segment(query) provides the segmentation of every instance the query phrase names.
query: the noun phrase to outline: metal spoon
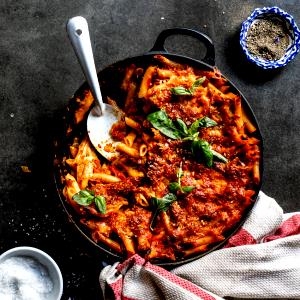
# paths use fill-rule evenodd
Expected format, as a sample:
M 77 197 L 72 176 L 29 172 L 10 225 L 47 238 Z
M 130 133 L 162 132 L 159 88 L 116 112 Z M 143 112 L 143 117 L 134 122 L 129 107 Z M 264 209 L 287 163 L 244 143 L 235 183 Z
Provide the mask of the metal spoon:
M 94 98 L 96 101 L 95 105 L 88 115 L 87 124 L 87 129 L 90 140 L 100 154 L 109 160 L 111 160 L 120 154 L 116 150 L 117 141 L 113 140 L 110 134 L 110 130 L 113 124 L 119 120 L 119 113 L 110 105 L 103 102 L 98 79 L 94 61 L 90 38 L 87 20 L 79 15 L 70 19 L 67 24 L 67 32 L 72 45 L 81 66 Z

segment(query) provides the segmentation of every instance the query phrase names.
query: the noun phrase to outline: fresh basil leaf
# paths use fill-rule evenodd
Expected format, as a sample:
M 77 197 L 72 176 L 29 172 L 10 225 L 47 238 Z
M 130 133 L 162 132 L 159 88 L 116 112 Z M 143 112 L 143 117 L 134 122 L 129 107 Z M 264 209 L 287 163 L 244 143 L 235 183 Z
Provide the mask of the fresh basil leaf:
M 86 206 L 90 205 L 93 201 L 94 200 L 94 196 L 90 191 L 86 190 L 81 190 L 72 197 L 74 201 L 81 205 Z
M 97 196 L 94 198 L 95 204 L 97 208 L 100 213 L 105 214 L 106 212 L 106 200 L 104 196 Z
M 172 182 L 169 184 L 169 188 L 170 192 L 176 194 L 177 191 L 181 189 L 181 187 L 179 183 L 177 182 Z
M 160 210 L 156 209 L 152 217 L 150 224 L 150 230 L 153 231 L 154 229 L 154 225 L 156 218 L 159 213 L 159 211 Z
M 172 203 L 177 200 L 177 199 L 176 195 L 172 193 L 169 193 L 164 196 L 165 197 L 160 198 L 152 197 L 151 199 L 152 205 L 158 209 L 160 211 L 167 211 L 167 210 Z
M 171 93 L 175 95 L 193 95 L 196 88 L 200 86 L 206 79 L 206 77 L 205 76 L 198 79 L 193 83 L 191 88 L 189 89 L 185 88 L 181 86 L 178 86 L 170 89 Z
M 205 75 L 204 77 L 202 77 L 196 80 L 193 84 L 190 90 L 191 90 L 192 93 L 192 95 L 197 87 L 202 85 L 206 79 Z
M 217 124 L 216 122 L 208 117 L 205 117 L 201 118 L 192 123 L 192 124 L 189 129 L 189 134 L 192 135 L 198 132 L 198 130 L 201 126 L 201 128 L 206 128 L 216 126 Z
M 191 135 L 189 135 L 182 139 L 184 141 L 192 141 L 197 140 L 199 133 L 200 132 L 197 132 Z
M 170 90 L 172 94 L 177 95 L 192 95 L 192 92 L 188 89 L 185 88 L 181 86 L 176 86 L 178 87 L 171 88 Z
M 81 190 L 79 193 L 83 196 L 89 197 L 90 196 L 94 197 L 94 191 L 89 190 L 85 189 L 87 190 Z
M 160 211 L 167 211 L 169 207 L 173 202 L 177 200 L 176 194 L 175 196 L 173 193 L 170 193 L 164 196 L 164 197 L 160 199 L 159 203 L 158 208 Z
M 211 149 L 211 151 L 214 157 L 221 161 L 225 163 L 229 162 L 228 161 L 224 156 L 217 152 Z
M 169 185 L 169 189 L 172 193 L 176 194 L 176 193 L 179 189 L 182 192 L 188 192 L 192 191 L 195 187 L 188 186 L 182 187 L 181 184 L 181 178 L 183 177 L 184 173 L 182 169 L 182 161 L 176 175 L 178 179 L 178 182 L 171 182 Z
M 187 126 L 184 122 L 183 120 L 179 119 L 176 120 L 176 121 L 178 125 L 178 126 L 182 132 L 184 134 L 182 135 L 187 135 L 189 134 Z
M 184 121 L 180 119 L 176 119 L 176 123 L 171 120 L 164 111 L 161 110 L 156 112 L 152 113 L 147 116 L 147 120 L 157 129 L 167 136 L 173 139 L 181 139 L 185 141 L 192 141 L 191 150 L 196 159 L 200 162 L 204 162 L 208 167 L 212 167 L 213 163 L 213 159 L 215 158 L 223 162 L 227 163 L 228 161 L 224 156 L 211 149 L 210 144 L 206 141 L 202 140 L 198 138 L 199 133 L 198 131 L 199 127 L 206 128 L 218 125 L 216 122 L 208 117 L 204 117 L 197 120 L 188 128 Z M 180 179 L 183 175 L 182 169 L 180 168 L 181 175 L 177 174 L 178 180 L 178 184 L 181 190 L 183 190 L 181 187 Z M 174 184 L 171 188 L 175 189 Z
M 192 186 L 185 186 L 181 188 L 182 191 L 186 193 L 188 193 L 192 191 L 192 190 L 196 188 Z
M 90 195 L 95 196 L 95 192 L 92 190 L 84 190 L 87 191 Z
M 171 204 L 175 201 L 177 200 L 177 198 L 175 194 L 171 193 L 167 194 L 164 197 L 160 198 L 152 197 L 150 200 L 152 204 L 152 206 L 156 207 L 156 209 L 152 217 L 152 219 L 150 223 L 150 230 L 154 231 L 153 230 L 153 226 L 156 218 L 158 214 L 162 211 L 166 212 Z
M 160 110 L 159 111 L 152 113 L 147 116 L 147 120 L 152 124 L 152 126 L 160 131 L 165 135 L 173 139 L 179 139 L 181 138 L 181 134 L 179 130 L 177 129 L 172 120 L 168 118 L 167 114 L 164 111 Z
M 204 162 L 208 167 L 212 167 L 213 161 L 213 154 L 211 150 L 210 146 L 208 142 L 200 139 L 192 141 L 192 147 L 191 145 L 192 152 L 196 159 L 200 162 Z
M 159 204 L 159 198 L 155 197 L 151 197 L 150 200 L 151 203 L 153 207 L 157 208 Z
M 208 127 L 212 127 L 218 125 L 217 122 L 216 122 L 208 117 L 203 117 L 201 123 L 200 121 L 199 127 L 208 128 Z
M 102 196 L 95 196 L 95 195 L 94 191 L 86 190 L 81 190 L 72 197 L 74 201 L 81 205 L 86 206 L 87 206 L 93 203 L 94 202 L 97 208 L 100 213 L 105 214 L 106 212 L 106 201 L 104 197 Z

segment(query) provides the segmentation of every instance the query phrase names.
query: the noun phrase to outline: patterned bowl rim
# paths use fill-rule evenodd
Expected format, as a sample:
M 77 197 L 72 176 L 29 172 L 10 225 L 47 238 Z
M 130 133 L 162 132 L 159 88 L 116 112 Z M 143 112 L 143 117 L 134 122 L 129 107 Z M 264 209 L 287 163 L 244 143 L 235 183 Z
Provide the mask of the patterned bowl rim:
M 285 66 L 289 62 L 294 58 L 299 51 L 300 47 L 300 33 L 299 29 L 292 16 L 283 10 L 278 7 L 274 6 L 275 7 L 270 7 L 256 8 L 246 20 L 242 24 L 240 35 L 240 44 L 243 50 L 246 55 L 247 59 L 256 64 L 256 65 L 265 69 L 272 69 Z M 277 15 L 284 19 L 289 25 L 289 29 L 293 36 L 292 43 L 286 51 L 285 55 L 278 60 L 268 61 L 269 60 L 264 60 L 251 54 L 248 50 L 246 44 L 246 39 L 247 33 L 250 27 L 256 18 L 265 14 Z

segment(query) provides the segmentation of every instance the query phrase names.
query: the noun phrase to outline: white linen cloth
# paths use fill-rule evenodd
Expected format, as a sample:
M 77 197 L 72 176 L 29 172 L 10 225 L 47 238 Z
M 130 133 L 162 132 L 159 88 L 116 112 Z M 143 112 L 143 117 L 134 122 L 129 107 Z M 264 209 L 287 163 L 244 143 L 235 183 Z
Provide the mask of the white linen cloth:
M 135 255 L 124 262 L 105 267 L 100 274 L 99 281 L 105 299 L 128 300 L 152 300 L 161 299 L 180 300 L 203 299 L 207 300 L 220 299 L 224 297 L 232 297 L 254 299 L 300 299 L 300 213 L 283 214 L 282 210 L 275 200 L 260 192 L 256 204 L 243 226 L 235 235 L 231 237 L 223 248 L 212 252 L 199 259 L 169 271 L 145 261 L 140 256 Z

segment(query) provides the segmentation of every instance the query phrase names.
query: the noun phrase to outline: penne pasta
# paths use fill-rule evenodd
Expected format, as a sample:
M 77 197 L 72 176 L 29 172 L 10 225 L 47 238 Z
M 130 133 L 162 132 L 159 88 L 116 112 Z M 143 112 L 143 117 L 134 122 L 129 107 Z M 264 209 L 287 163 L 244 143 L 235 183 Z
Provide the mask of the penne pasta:
M 207 250 L 208 246 L 209 245 L 200 245 L 202 246 L 198 246 L 184 251 L 184 257 L 186 257 L 200 253 L 205 252 Z
M 121 87 L 122 89 L 127 91 L 129 86 L 131 82 L 131 78 L 133 75 L 136 69 L 135 65 L 131 64 L 133 65 L 131 65 L 127 68 L 126 69 L 125 76 L 122 82 Z
M 136 138 L 136 133 L 132 131 L 124 138 L 124 142 L 127 146 L 132 147 L 134 142 Z
M 74 120 L 75 118 L 75 123 L 78 124 L 84 119 L 86 114 L 94 101 L 94 99 L 90 90 L 89 90 L 85 92 L 84 99 L 82 100 L 78 98 L 77 101 L 79 105 L 78 109 L 75 111 Z
M 125 121 L 126 125 L 138 131 L 142 130 L 141 129 L 141 125 L 139 123 L 128 117 L 125 117 Z
M 167 233 L 171 236 L 175 235 L 174 234 L 174 231 L 171 224 L 170 219 L 166 212 L 161 212 L 161 214 L 160 214 L 162 218 L 165 229 Z
M 98 181 L 106 183 L 115 183 L 120 181 L 120 179 L 118 177 L 103 173 L 93 173 L 91 177 L 90 178 L 91 180 Z
M 241 99 L 239 98 L 238 97 L 234 103 L 235 107 L 235 108 L 234 112 L 236 121 L 237 129 L 240 132 L 243 127 L 244 123 L 242 116 L 242 112 Z
M 150 245 L 150 240 L 146 237 L 148 236 L 140 235 L 137 237 L 138 243 L 138 250 L 141 251 L 147 251 L 150 249 L 151 243 Z
M 149 66 L 151 67 L 148 67 L 145 73 L 141 83 L 138 95 L 138 98 L 145 98 L 147 96 L 148 88 L 149 88 L 152 77 L 156 71 L 156 67 L 155 67 Z
M 95 242 L 101 242 L 105 244 L 112 249 L 120 253 L 122 252 L 122 249 L 119 243 L 105 236 L 97 231 L 95 231 L 92 233 L 92 237 Z
M 136 193 L 134 197 L 135 197 L 135 201 L 138 202 L 136 203 L 144 207 L 149 207 L 149 204 L 147 200 L 143 194 L 141 193 Z
M 136 90 L 136 84 L 132 83 L 130 83 L 128 87 L 127 98 L 126 96 L 125 103 L 125 109 L 131 107 L 133 103 L 134 99 L 134 97 Z
M 127 255 L 130 256 L 134 255 L 135 254 L 135 250 L 134 243 L 131 237 L 128 236 L 122 233 L 119 233 L 120 238 L 121 238 L 124 245 L 126 249 Z
M 142 157 L 146 155 L 147 151 L 147 146 L 145 144 L 141 144 L 143 145 L 140 145 L 139 150 L 139 155 Z
M 253 166 L 253 177 L 256 183 L 259 183 L 260 181 L 260 166 L 259 161 L 255 161 L 254 165 Z
M 151 139 L 150 135 L 147 134 L 143 132 L 142 135 L 142 139 L 147 145 L 149 143 Z
M 72 199 L 73 195 L 79 192 L 80 190 L 80 188 L 76 180 L 72 175 L 68 173 L 65 178 L 66 181 L 66 185 L 65 189 L 66 195 L 68 198 L 68 199 Z
M 163 79 L 172 77 L 173 75 L 174 77 L 174 72 L 170 70 L 164 69 L 162 69 L 158 68 L 157 70 L 157 74 L 159 78 L 163 78 Z
M 66 159 L 66 163 L 73 169 L 76 169 L 77 165 L 76 160 L 74 159 L 68 158 L 70 159 Z
M 244 123 L 245 127 L 249 133 L 252 133 L 256 131 L 256 128 L 249 119 L 246 114 L 244 110 L 242 108 L 242 116 Z
M 182 69 L 184 68 L 183 65 L 170 60 L 164 56 L 160 55 L 155 55 L 154 57 L 161 62 L 167 67 L 172 68 Z
M 130 156 L 135 158 L 139 157 L 139 153 L 137 149 L 130 147 L 123 143 L 118 143 L 116 147 L 116 150 L 126 154 Z
M 75 158 L 78 152 L 78 146 L 72 146 L 74 145 L 70 146 L 70 152 L 72 157 Z
M 138 171 L 138 170 L 130 166 L 124 165 L 126 164 L 122 164 L 123 168 L 125 169 L 129 176 L 134 177 L 144 177 L 145 175 L 142 171 Z
M 226 98 L 226 95 L 223 93 L 216 87 L 211 83 L 209 82 L 207 85 L 208 88 L 213 95 L 217 95 L 223 98 Z
M 92 157 L 85 157 L 81 162 L 77 164 L 77 181 L 81 189 L 85 189 L 87 187 L 89 179 L 93 174 L 93 168 L 94 166 Z

